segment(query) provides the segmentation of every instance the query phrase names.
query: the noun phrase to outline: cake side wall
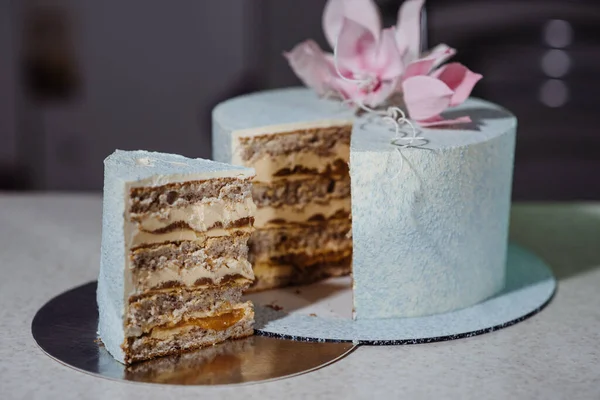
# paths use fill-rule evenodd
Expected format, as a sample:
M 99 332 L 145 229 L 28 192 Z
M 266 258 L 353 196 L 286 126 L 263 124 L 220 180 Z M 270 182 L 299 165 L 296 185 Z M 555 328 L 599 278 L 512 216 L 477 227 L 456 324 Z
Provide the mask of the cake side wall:
M 435 314 L 466 307 L 486 299 L 501 290 L 504 284 L 509 212 L 514 152 L 515 128 L 487 141 L 467 146 L 432 150 L 414 148 L 402 150 L 403 166 L 399 152 L 367 152 L 351 151 L 351 178 L 354 254 L 353 263 L 355 319 L 408 317 Z
M 98 280 L 97 299 L 99 311 L 98 333 L 105 347 L 115 359 L 123 363 L 124 355 L 121 345 L 124 340 L 123 318 L 125 293 L 124 291 L 125 263 L 124 223 L 123 218 L 125 211 L 125 184 L 117 175 L 116 167 L 105 162 L 102 240 L 100 271 Z
M 212 156 L 215 161 L 228 163 L 232 162 L 232 139 L 231 137 L 232 131 L 224 128 L 219 121 L 219 119 L 215 110 L 212 115 Z

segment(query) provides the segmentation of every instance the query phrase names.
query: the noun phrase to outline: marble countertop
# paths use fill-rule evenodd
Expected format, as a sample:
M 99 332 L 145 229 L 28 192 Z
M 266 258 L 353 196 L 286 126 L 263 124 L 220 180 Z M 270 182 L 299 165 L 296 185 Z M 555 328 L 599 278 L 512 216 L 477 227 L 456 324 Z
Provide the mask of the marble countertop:
M 547 261 L 560 281 L 554 300 L 540 314 L 506 329 L 467 339 L 439 343 L 401 346 L 361 347 L 340 361 L 314 372 L 273 382 L 233 387 L 182 387 L 133 384 L 102 379 L 73 370 L 49 358 L 36 346 L 30 331 L 31 320 L 38 309 L 49 299 L 65 290 L 95 279 L 98 269 L 100 244 L 101 198 L 97 195 L 52 194 L 24 195 L 0 194 L 0 397 L 4 399 L 58 398 L 63 399 L 135 399 L 282 398 L 411 398 L 510 399 L 520 398 L 569 399 L 600 398 L 600 204 L 516 204 L 513 208 L 511 227 L 512 240 L 532 250 Z

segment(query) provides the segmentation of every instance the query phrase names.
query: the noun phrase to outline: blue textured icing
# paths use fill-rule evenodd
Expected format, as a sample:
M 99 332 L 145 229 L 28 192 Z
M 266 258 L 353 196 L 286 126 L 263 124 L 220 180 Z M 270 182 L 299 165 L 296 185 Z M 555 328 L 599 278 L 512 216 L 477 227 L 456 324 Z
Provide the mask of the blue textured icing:
M 516 119 L 507 112 L 487 102 L 472 99 L 459 109 L 477 122 L 478 129 L 464 130 L 423 129 L 418 134 L 430 142 L 420 148 L 399 149 L 389 144 L 394 134 L 387 128 L 356 122 L 352 135 L 350 163 L 352 207 L 354 300 L 355 318 L 386 318 L 419 316 L 445 312 L 469 306 L 490 297 L 502 289 L 504 283 Z
M 490 297 L 502 289 L 504 284 L 506 252 L 516 125 L 516 118 L 503 108 L 482 100 L 470 99 L 462 105 L 445 113 L 447 119 L 468 115 L 474 122 L 454 128 L 419 129 L 418 136 L 424 137 L 418 148 L 399 149 L 389 143 L 395 135 L 390 128 L 365 117 L 357 118 L 353 128 L 350 161 L 354 248 L 353 261 L 355 318 L 389 318 L 428 315 L 466 307 Z M 256 93 L 227 101 L 216 107 L 213 113 L 213 157 L 219 161 L 232 162 L 232 133 L 237 130 L 296 123 L 351 118 L 352 113 L 335 101 L 318 99 L 309 89 L 293 88 Z M 403 132 L 410 133 L 405 125 Z
M 246 168 L 204 159 L 191 159 L 179 155 L 144 151 L 140 150 L 134 151 L 127 151 L 117 150 L 105 160 L 105 168 L 113 174 L 116 179 L 132 182 L 157 176 L 177 175 L 179 176 L 192 175 L 200 173 L 227 172 L 233 173 L 238 170 L 241 173 L 248 173 L 250 170 Z
M 317 314 L 308 315 L 306 309 L 289 306 L 296 295 L 293 289 L 277 289 L 277 304 L 283 308 L 279 310 L 263 306 L 253 298 L 257 294 L 247 296 L 251 300 L 255 300 L 256 319 L 255 328 L 259 334 L 296 340 L 311 341 L 351 341 L 355 343 L 378 345 L 424 343 L 468 337 L 504 328 L 529 317 L 541 310 L 550 300 L 556 288 L 556 281 L 547 265 L 533 254 L 517 246 L 509 246 L 507 262 L 507 282 L 505 288 L 498 294 L 473 306 L 446 313 L 412 318 L 384 319 L 364 319 L 353 321 L 349 318 L 329 317 Z M 321 285 L 324 292 L 329 292 L 328 281 Z M 313 288 L 321 284 L 316 283 Z

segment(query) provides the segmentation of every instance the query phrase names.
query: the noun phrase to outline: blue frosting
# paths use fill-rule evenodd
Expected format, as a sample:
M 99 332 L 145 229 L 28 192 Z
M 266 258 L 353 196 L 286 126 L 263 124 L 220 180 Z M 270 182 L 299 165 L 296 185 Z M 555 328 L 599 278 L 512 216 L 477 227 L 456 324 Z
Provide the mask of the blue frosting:
M 350 161 L 352 208 L 354 298 L 355 318 L 386 318 L 419 316 L 445 312 L 469 306 L 490 297 L 502 289 L 504 283 L 516 121 L 510 114 L 481 101 L 469 101 L 463 110 L 476 119 L 476 109 L 497 110 L 499 118 L 493 120 L 479 119 L 479 130 L 467 131 L 424 130 L 418 134 L 430 142 L 420 148 L 401 149 L 390 144 L 393 133 L 386 128 L 355 124 L 352 138 Z
M 394 136 L 392 128 L 368 117 L 356 118 L 352 134 L 350 169 L 352 189 L 354 304 L 356 318 L 390 318 L 428 315 L 463 308 L 484 300 L 501 290 L 504 284 L 506 253 L 516 126 L 516 118 L 503 108 L 480 99 L 470 99 L 462 105 L 443 113 L 447 119 L 470 115 L 472 123 L 451 128 L 418 129 L 417 135 L 426 140 L 415 142 L 418 148 L 400 149 L 390 143 Z M 352 118 L 353 113 L 336 101 L 319 99 L 309 90 L 302 87 L 262 92 L 236 98 L 220 104 L 213 112 L 213 156 L 220 161 L 232 162 L 232 133 L 238 130 L 297 123 L 305 123 Z M 412 133 L 406 125 L 401 128 L 404 134 Z

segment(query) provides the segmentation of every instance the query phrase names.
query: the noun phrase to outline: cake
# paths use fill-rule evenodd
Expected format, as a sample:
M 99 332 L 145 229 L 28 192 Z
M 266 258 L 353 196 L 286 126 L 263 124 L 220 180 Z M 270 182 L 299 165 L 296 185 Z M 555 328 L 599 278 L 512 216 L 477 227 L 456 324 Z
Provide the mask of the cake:
M 352 242 L 349 236 L 350 226 L 350 182 L 348 168 L 350 149 L 351 117 L 338 121 L 326 121 L 322 124 L 310 124 L 299 115 L 292 124 L 286 124 L 287 110 L 292 109 L 299 113 L 294 104 L 283 104 L 283 115 L 271 102 L 274 98 L 257 95 L 246 100 L 233 100 L 215 108 L 213 123 L 215 133 L 213 137 L 215 159 L 251 167 L 256 170 L 252 191 L 253 198 L 257 208 L 254 225 L 256 229 L 249 242 L 250 256 L 256 278 L 253 290 L 261 290 L 293 284 L 308 283 L 325 277 L 342 275 L 350 272 Z M 286 99 L 295 102 L 293 96 Z
M 301 43 L 286 55 L 293 70 L 309 88 L 288 88 L 250 94 L 223 102 L 213 110 L 213 157 L 219 161 L 257 168 L 253 197 L 257 203 L 257 230 L 249 240 L 258 288 L 295 284 L 353 271 L 354 319 L 415 317 L 451 311 L 473 305 L 498 293 L 504 287 L 516 125 L 516 119 L 510 112 L 490 102 L 468 97 L 481 76 L 456 63 L 443 63 L 456 52 L 444 44 L 420 54 L 419 27 L 422 0 L 404 1 L 396 27 L 382 30 L 375 5 L 372 1 L 329 0 L 324 11 L 324 29 L 335 54 L 325 54 L 312 40 Z M 332 177 L 325 191 L 311 191 L 327 176 Z M 336 161 L 348 161 L 351 192 L 348 199 L 346 168 Z M 279 207 L 291 198 L 290 207 Z
M 251 303 L 241 301 L 242 292 L 250 285 L 254 278 L 248 255 L 247 241 L 251 233 L 255 209 L 251 196 L 251 182 L 254 170 L 201 159 L 190 159 L 174 155 L 141 151 L 117 151 L 105 159 L 105 172 L 101 261 L 97 293 L 99 313 L 98 333 L 105 347 L 116 360 L 126 364 L 185 351 L 252 334 L 254 313 Z

